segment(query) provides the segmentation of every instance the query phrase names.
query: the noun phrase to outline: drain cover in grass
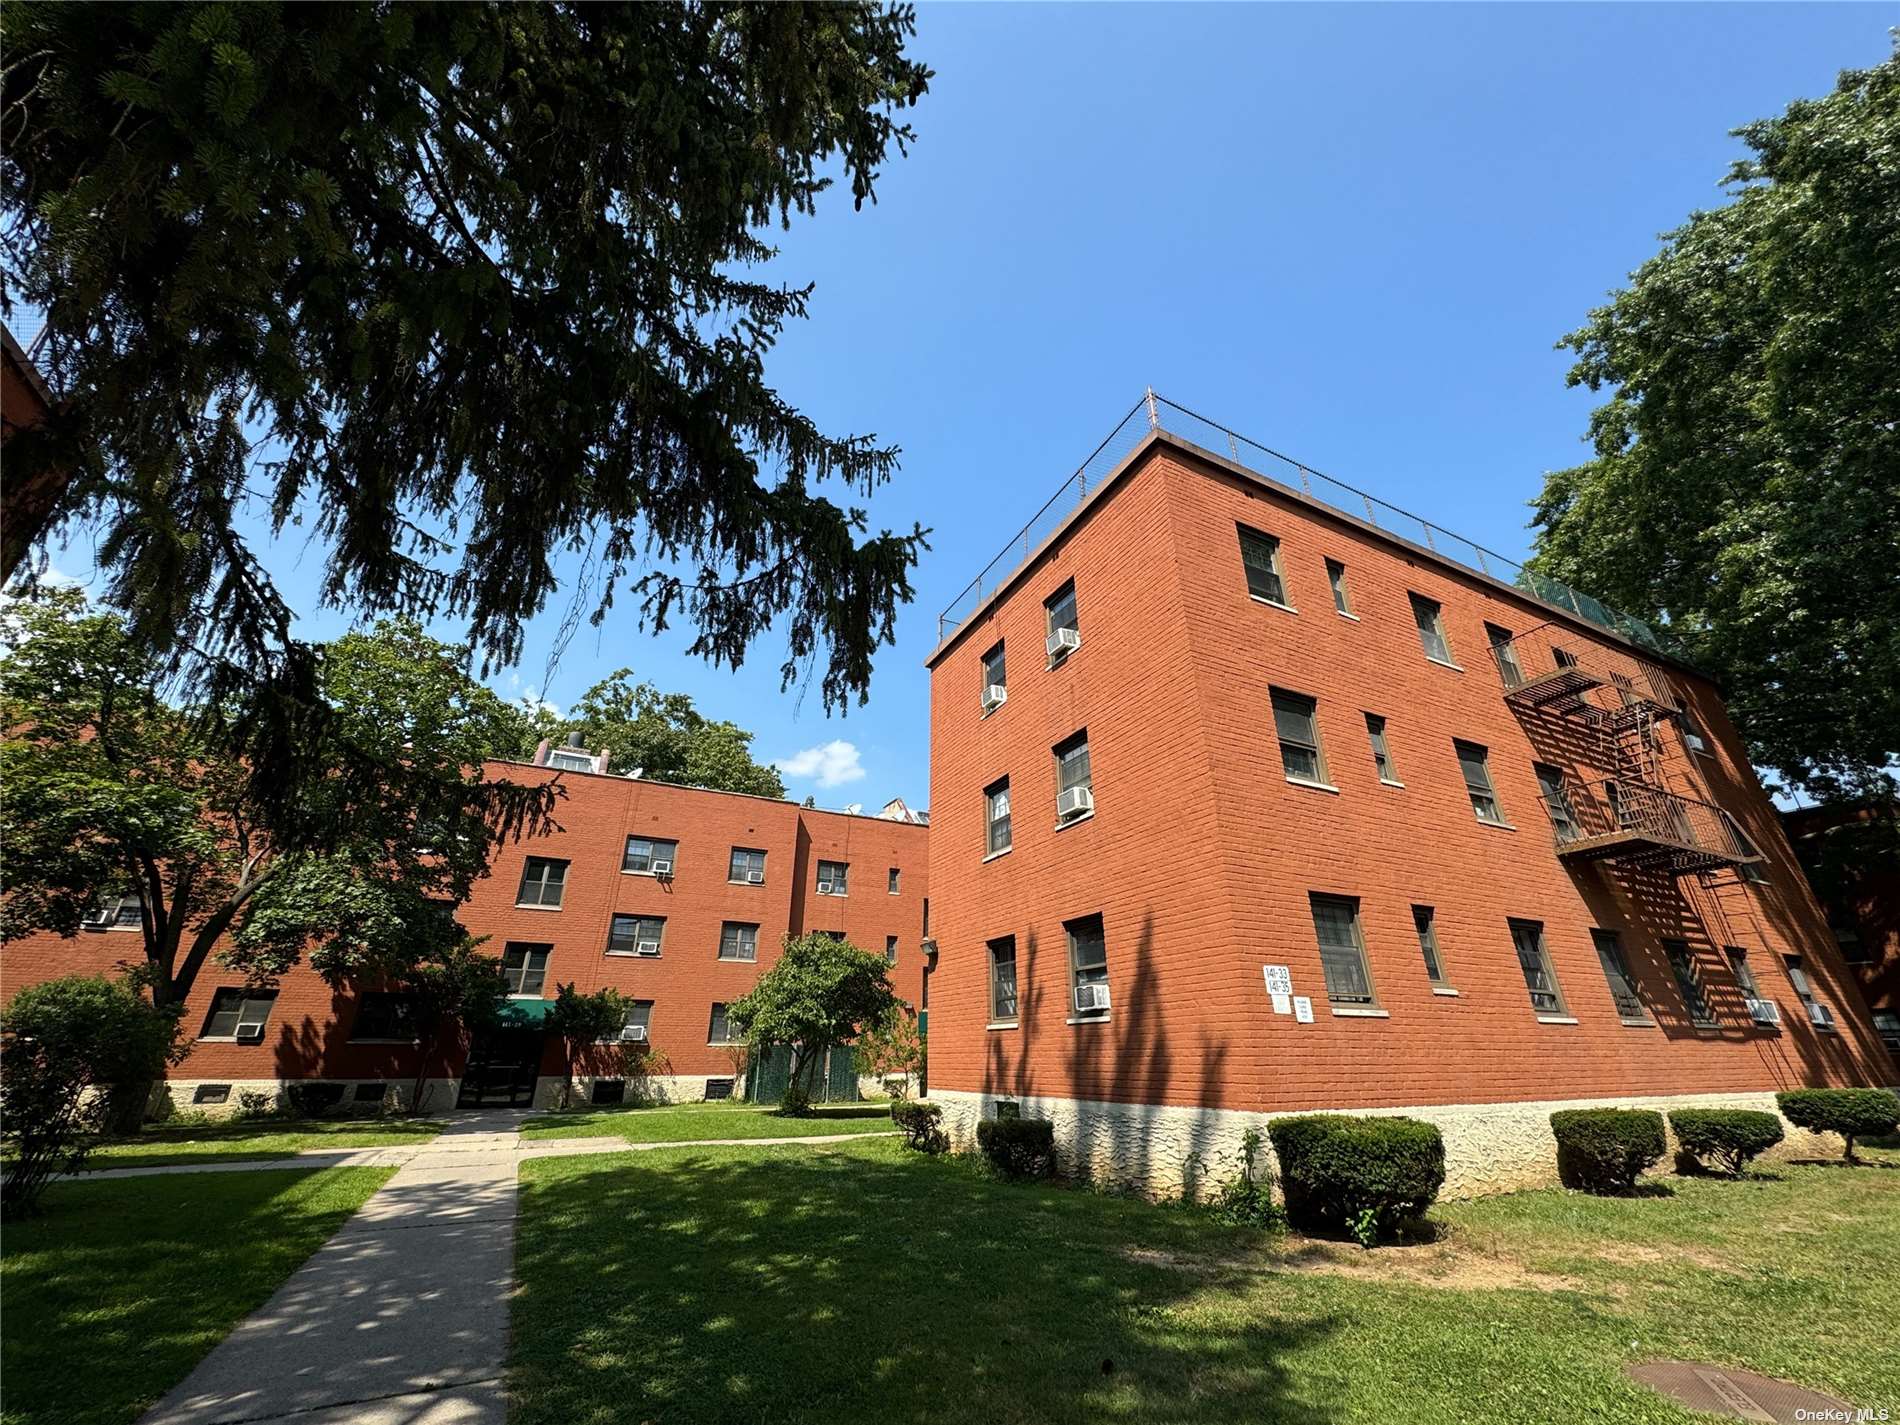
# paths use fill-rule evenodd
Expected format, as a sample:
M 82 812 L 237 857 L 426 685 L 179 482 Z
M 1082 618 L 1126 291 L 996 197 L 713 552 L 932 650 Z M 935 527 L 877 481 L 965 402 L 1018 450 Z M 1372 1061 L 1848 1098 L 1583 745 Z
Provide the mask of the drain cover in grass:
M 1766 1425 L 1792 1425 L 1802 1421 L 1852 1420 L 1855 1412 L 1842 1401 L 1795 1384 L 1740 1369 L 1679 1361 L 1658 1361 L 1625 1366 L 1628 1376 L 1689 1408 Z

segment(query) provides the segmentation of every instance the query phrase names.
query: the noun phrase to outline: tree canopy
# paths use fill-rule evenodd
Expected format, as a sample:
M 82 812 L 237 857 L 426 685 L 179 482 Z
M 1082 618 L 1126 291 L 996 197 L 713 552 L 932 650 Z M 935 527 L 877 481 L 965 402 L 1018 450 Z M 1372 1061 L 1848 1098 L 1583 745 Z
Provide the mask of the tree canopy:
M 311 664 L 239 515 L 258 508 L 276 530 L 306 521 L 329 545 L 321 597 L 364 613 L 464 619 L 484 669 L 519 656 L 522 624 L 557 592 L 557 559 L 582 562 L 570 614 L 600 618 L 629 594 L 645 627 L 689 620 L 695 655 L 735 666 L 769 625 L 784 620 L 786 682 L 815 671 L 826 707 L 864 698 L 875 651 L 890 639 L 925 532 L 871 534 L 859 499 L 891 477 L 899 451 L 871 435 L 828 435 L 766 384 L 764 358 L 787 323 L 806 317 L 812 288 L 767 280 L 768 226 L 808 214 L 836 178 L 859 206 L 873 198 L 881 164 L 914 137 L 898 116 L 925 94 L 931 72 L 904 53 L 916 25 L 907 5 L 372 3 L 342 6 L 98 5 L 50 1 L 6 11 L 0 171 L 7 295 L 45 313 L 44 371 L 61 400 L 48 424 L 9 445 L 6 570 L 75 521 L 94 524 L 110 602 L 128 610 L 133 641 L 185 659 L 206 703 L 259 684 L 292 698 L 309 692 Z
M 0 713 L 10 734 L 0 748 L 7 883 L 0 895 L 0 940 L 41 929 L 72 936 L 95 906 L 134 896 L 152 997 L 161 1006 L 182 1002 L 227 931 L 235 934 L 224 958 L 251 977 L 269 980 L 303 958 L 330 981 L 403 979 L 421 963 L 443 960 L 465 935 L 443 911 L 466 897 L 502 837 L 540 826 L 552 801 L 547 789 L 484 780 L 481 760 L 512 727 L 500 699 L 469 677 L 464 654 L 425 636 L 413 623 L 394 621 L 321 647 L 318 680 L 323 736 L 291 760 L 301 773 L 284 804 L 259 800 L 243 760 L 208 744 L 190 712 L 166 701 L 159 661 L 113 612 L 90 609 L 74 591 L 57 591 L 7 607 Z
M 687 694 L 662 692 L 649 682 L 635 683 L 630 669 L 619 669 L 589 689 L 562 718 L 531 713 L 524 718 L 514 756 L 528 756 L 543 737 L 557 741 L 578 732 L 587 750 L 610 752 L 609 770 L 626 773 L 639 769 L 645 777 L 666 782 L 778 798 L 786 793 L 777 769 L 756 762 L 749 751 L 754 734 L 729 721 L 709 719 L 700 714 Z
M 758 979 L 751 992 L 728 1006 L 728 1024 L 755 1051 L 771 1045 L 792 1045 L 800 1051 L 800 1080 L 807 1093 L 828 1048 L 854 1040 L 862 1030 L 881 1024 L 899 1003 L 884 958 L 820 931 L 786 939 L 780 959 Z
M 1661 620 L 1723 687 L 1752 759 L 1818 799 L 1889 794 L 1900 745 L 1900 249 L 1900 52 L 1877 68 L 1842 73 L 1833 93 L 1735 131 L 1753 152 L 1727 175 L 1733 201 L 1693 215 L 1565 345 L 1578 354 L 1569 381 L 1609 395 L 1590 421 L 1595 458 L 1549 476 L 1536 506 L 1537 567 L 1647 618 Z

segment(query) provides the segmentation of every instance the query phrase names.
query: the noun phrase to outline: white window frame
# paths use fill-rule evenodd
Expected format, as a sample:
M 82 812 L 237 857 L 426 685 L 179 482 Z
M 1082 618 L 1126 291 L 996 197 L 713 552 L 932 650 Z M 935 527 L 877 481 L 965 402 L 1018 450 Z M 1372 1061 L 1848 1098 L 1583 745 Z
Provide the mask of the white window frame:
M 1015 936 L 1004 936 L 988 941 L 986 947 L 989 970 L 989 1021 L 994 1024 L 1016 1024 L 1019 1019 L 1020 1009 L 1017 950 Z M 999 971 L 1007 964 L 1007 1012 L 1003 1009 L 999 991 L 1005 978 Z M 998 954 L 1006 947 L 1007 955 Z
M 1005 777 L 985 788 L 985 856 L 1000 856 L 1011 850 L 1013 845 L 1009 778 Z M 998 827 L 1001 831 L 1001 841 L 998 845 Z

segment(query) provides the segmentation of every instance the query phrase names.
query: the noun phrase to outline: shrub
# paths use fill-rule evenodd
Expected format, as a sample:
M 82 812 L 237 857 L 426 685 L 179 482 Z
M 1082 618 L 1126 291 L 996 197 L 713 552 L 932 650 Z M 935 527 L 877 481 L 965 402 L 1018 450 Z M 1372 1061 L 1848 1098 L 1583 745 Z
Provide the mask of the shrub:
M 0 1015 L 0 1128 L 10 1149 L 4 1185 L 0 1187 L 0 1215 L 13 1218 L 33 1213 L 51 1176 L 77 1171 L 103 1121 L 113 1088 L 136 1085 L 140 1093 L 163 1073 L 175 1045 L 176 1016 L 153 1006 L 132 982 L 71 975 L 22 989 Z
M 942 1111 L 940 1107 L 925 1100 L 893 1099 L 890 1108 L 892 1120 L 904 1132 L 909 1148 L 933 1154 L 942 1152 L 948 1147 L 948 1139 L 941 1126 Z
M 977 1138 L 982 1153 L 1003 1175 L 1013 1178 L 1036 1178 L 1052 1176 L 1054 1168 L 1053 1123 L 1045 1120 L 1015 1118 L 984 1120 L 977 1124 Z
M 1557 1143 L 1559 1174 L 1565 1185 L 1599 1193 L 1627 1193 L 1633 1189 L 1640 1174 L 1664 1157 L 1667 1147 L 1662 1114 L 1656 1111 L 1605 1108 L 1555 1111 L 1549 1117 Z
M 1285 1214 L 1273 1201 L 1269 1183 L 1261 1181 L 1257 1161 L 1262 1145 L 1262 1134 L 1258 1128 L 1250 1128 L 1243 1135 L 1240 1153 L 1241 1159 L 1238 1174 L 1219 1188 L 1211 1205 L 1216 1217 L 1228 1225 L 1250 1227 L 1279 1231 L 1285 1227 Z
M 1838 1133 L 1844 1138 L 1844 1161 L 1859 1163 L 1854 1150 L 1856 1138 L 1891 1134 L 1900 1123 L 1900 1098 L 1887 1089 L 1810 1088 L 1777 1093 L 1777 1101 L 1782 1113 L 1790 1122 L 1813 1131 Z
M 1728 1109 L 1684 1109 L 1671 1112 L 1669 1121 L 1683 1152 L 1698 1160 L 1712 1159 L 1731 1176 L 1740 1176 L 1754 1158 L 1783 1140 L 1784 1134 L 1778 1115 L 1763 1111 Z
M 240 1090 L 237 1096 L 238 1102 L 237 1118 L 245 1120 L 259 1119 L 276 1116 L 285 1109 L 285 1101 L 276 1093 L 258 1090 Z
M 1434 1125 L 1409 1118 L 1317 1114 L 1278 1119 L 1269 1125 L 1269 1135 L 1278 1158 L 1286 1214 L 1298 1226 L 1323 1230 L 1349 1230 L 1367 1244 L 1389 1234 L 1402 1222 L 1420 1217 L 1434 1200 L 1446 1177 L 1442 1135 Z

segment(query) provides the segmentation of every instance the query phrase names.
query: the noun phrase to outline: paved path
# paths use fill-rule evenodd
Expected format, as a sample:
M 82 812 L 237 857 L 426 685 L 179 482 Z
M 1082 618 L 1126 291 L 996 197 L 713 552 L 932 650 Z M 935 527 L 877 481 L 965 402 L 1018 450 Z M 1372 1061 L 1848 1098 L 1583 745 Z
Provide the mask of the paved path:
M 398 1172 L 259 1309 L 246 1319 L 144 1417 L 139 1425 L 217 1425 L 285 1419 L 307 1425 L 502 1425 L 508 1415 L 503 1386 L 512 1291 L 518 1164 L 522 1158 L 676 1147 L 829 1143 L 889 1135 L 879 1133 L 639 1144 L 615 1137 L 524 1142 L 517 1130 L 527 1111 L 500 1111 L 460 1117 L 428 1144 L 387 1149 L 314 1151 L 278 1159 L 107 1170 L 87 1177 L 124 1177 L 181 1172 L 247 1171 L 341 1165 L 401 1165 Z

